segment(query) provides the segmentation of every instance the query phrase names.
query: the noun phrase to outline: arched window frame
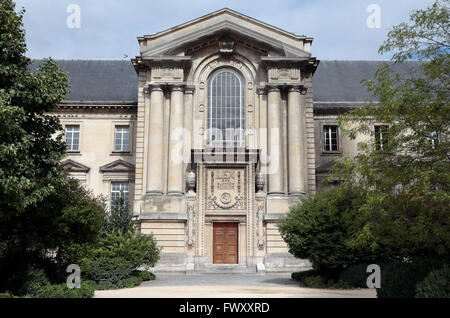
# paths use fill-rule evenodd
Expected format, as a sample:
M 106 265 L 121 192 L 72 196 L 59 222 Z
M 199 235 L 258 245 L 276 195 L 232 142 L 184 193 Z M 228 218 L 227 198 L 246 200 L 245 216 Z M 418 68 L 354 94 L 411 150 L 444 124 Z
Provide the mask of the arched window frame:
M 229 67 L 225 67 L 216 70 L 210 74 L 208 78 L 207 109 L 207 126 L 208 130 L 207 137 L 207 145 L 215 147 L 227 147 L 231 145 L 235 147 L 245 147 L 246 112 L 245 90 L 246 84 L 244 76 L 239 72 Z M 233 127 L 227 127 L 224 129 L 239 127 L 237 132 L 237 138 L 232 140 L 227 138 L 229 136 L 222 136 L 222 140 L 212 140 L 214 133 L 211 128 L 217 128 L 217 122 L 218 118 L 213 116 L 218 113 L 213 111 L 213 107 L 223 107 L 217 105 L 217 98 L 234 98 L 239 97 L 239 117 L 231 118 L 229 113 L 226 117 L 219 118 L 219 120 L 234 120 L 239 119 L 239 125 L 232 123 Z M 222 96 L 218 96 L 217 86 L 213 87 L 214 82 L 220 74 L 226 73 L 227 72 L 233 74 L 238 79 L 239 87 L 239 96 L 235 95 L 234 96 L 228 95 Z M 236 106 L 228 108 L 231 114 L 231 108 L 236 109 Z M 216 98 L 215 105 L 213 102 L 215 97 Z M 214 126 L 214 120 L 216 120 L 216 124 Z M 222 104 L 223 100 L 220 101 Z

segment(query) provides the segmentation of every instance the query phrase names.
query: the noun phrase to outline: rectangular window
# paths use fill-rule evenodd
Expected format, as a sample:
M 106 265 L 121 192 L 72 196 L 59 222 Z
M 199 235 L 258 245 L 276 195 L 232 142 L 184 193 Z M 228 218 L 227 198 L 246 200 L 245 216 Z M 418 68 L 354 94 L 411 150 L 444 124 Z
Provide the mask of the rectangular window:
M 127 182 L 112 182 L 111 185 L 111 197 L 110 195 L 111 201 L 111 210 L 118 207 L 120 203 L 120 198 L 123 198 L 124 204 L 128 205 L 129 199 L 129 183 Z
M 79 151 L 80 128 L 80 126 L 78 125 L 67 125 L 65 128 L 65 139 L 67 146 L 67 151 Z
M 334 125 L 324 125 L 323 128 L 323 137 L 324 135 L 323 144 L 323 151 L 326 152 L 338 152 L 339 150 L 338 135 L 338 126 Z
M 375 126 L 375 144 L 376 150 L 383 151 L 381 150 L 386 150 L 388 139 L 388 126 L 386 125 L 382 125 L 378 126 Z
M 115 129 L 115 140 L 114 151 L 121 151 L 125 152 L 129 151 L 129 126 L 116 126 Z

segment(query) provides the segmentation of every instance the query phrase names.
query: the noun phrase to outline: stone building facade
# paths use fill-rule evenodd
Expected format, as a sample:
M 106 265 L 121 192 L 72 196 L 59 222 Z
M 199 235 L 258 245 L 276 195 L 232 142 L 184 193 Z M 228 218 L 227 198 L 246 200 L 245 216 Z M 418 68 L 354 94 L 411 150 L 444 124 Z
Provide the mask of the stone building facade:
M 343 137 L 337 125 L 337 115 L 350 108 L 362 105 L 368 96 L 360 83 L 361 79 L 372 75 L 379 62 L 357 61 L 320 61 L 311 55 L 312 38 L 288 32 L 228 9 L 223 9 L 156 34 L 139 37 L 140 55 L 130 61 L 118 60 L 60 60 L 59 64 L 70 76 L 72 89 L 67 99 L 55 113 L 63 124 L 68 147 L 67 156 L 61 164 L 62 168 L 97 194 L 103 194 L 114 204 L 113 199 L 124 195 L 129 202 L 140 231 L 146 234 L 152 233 L 163 248 L 162 258 L 154 270 L 187 272 L 216 271 L 247 272 L 292 271 L 308 268 L 309 261 L 296 259 L 290 255 L 276 225 L 303 196 L 314 193 L 323 186 L 322 182 L 336 156 L 356 152 L 356 142 Z M 33 68 L 41 62 L 34 61 Z

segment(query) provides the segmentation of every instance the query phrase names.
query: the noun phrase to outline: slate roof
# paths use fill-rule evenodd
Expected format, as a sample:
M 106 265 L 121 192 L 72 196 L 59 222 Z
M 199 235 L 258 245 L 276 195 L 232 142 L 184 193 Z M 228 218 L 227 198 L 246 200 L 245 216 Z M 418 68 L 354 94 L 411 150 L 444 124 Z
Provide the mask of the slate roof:
M 67 97 L 69 101 L 91 101 L 98 102 L 102 101 L 117 102 L 137 102 L 138 81 L 136 72 L 129 60 L 55 60 L 64 71 L 69 72 L 71 89 Z M 321 107 L 330 107 L 334 104 L 342 104 L 367 101 L 368 96 L 367 91 L 361 83 L 361 79 L 374 77 L 375 69 L 385 61 L 327 60 L 321 60 L 313 79 L 313 85 L 314 103 Z M 411 61 L 393 66 L 394 70 L 401 73 L 406 73 L 408 68 L 418 62 Z M 33 60 L 30 67 L 33 72 L 43 60 Z
M 138 83 L 138 77 L 130 60 L 101 60 L 56 60 L 57 63 L 64 71 L 69 73 L 71 90 L 67 97 L 69 101 L 87 101 L 132 102 L 137 103 Z M 42 62 L 42 60 L 33 60 L 30 68 L 33 72 Z
M 366 87 L 361 84 L 362 79 L 369 79 L 374 77 L 377 68 L 388 61 L 352 60 L 321 60 L 319 65 L 313 77 L 313 94 L 315 103 L 326 103 L 330 102 L 334 103 L 345 102 L 363 102 L 367 100 L 369 96 Z M 390 62 L 394 71 L 402 74 L 406 74 L 409 68 L 417 64 L 417 61 L 409 61 L 404 63 L 394 65 Z

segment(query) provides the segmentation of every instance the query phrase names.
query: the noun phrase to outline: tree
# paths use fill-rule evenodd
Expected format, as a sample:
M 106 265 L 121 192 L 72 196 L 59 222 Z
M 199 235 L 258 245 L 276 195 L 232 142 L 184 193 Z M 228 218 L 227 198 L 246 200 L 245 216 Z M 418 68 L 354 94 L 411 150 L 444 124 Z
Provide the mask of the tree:
M 389 31 L 388 38 L 380 48 L 379 53 L 393 52 L 393 63 L 401 63 L 410 58 L 417 58 L 420 63 L 412 64 L 408 74 L 403 76 L 392 71 L 391 65 L 387 64 L 378 69 L 373 80 L 364 80 L 371 97 L 367 106 L 352 110 L 339 119 L 345 133 L 354 138 L 359 134 L 370 135 L 369 141 L 359 143 L 359 154 L 350 158 L 343 158 L 332 171 L 345 183 L 362 188 L 367 194 L 367 201 L 355 216 L 361 227 L 353 236 L 353 245 L 376 249 L 382 244 L 392 247 L 392 252 L 408 257 L 420 254 L 429 254 L 448 259 L 450 244 L 449 214 L 450 160 L 449 127 L 450 111 L 448 90 L 450 86 L 449 78 L 450 72 L 449 47 L 450 43 L 449 0 L 437 0 L 429 9 L 412 12 L 409 23 L 402 23 Z M 373 128 L 376 123 L 383 123 L 385 129 L 382 148 Z
M 307 197 L 299 204 L 291 208 L 286 219 L 282 220 L 279 225 L 280 233 L 289 248 L 289 252 L 296 257 L 310 260 L 315 271 L 329 277 L 337 278 L 340 272 L 346 267 L 357 264 L 374 261 L 378 255 L 364 249 L 351 247 L 347 242 L 355 229 L 355 224 L 351 216 L 355 215 L 365 200 L 364 192 L 356 188 L 341 186 L 318 193 L 313 197 Z
M 68 82 L 67 75 L 50 59 L 45 62 L 36 73 L 32 73 L 27 69 L 31 61 L 25 56 L 26 46 L 22 21 L 24 10 L 15 13 L 15 4 L 10 0 L 0 0 L 0 120 L 1 124 L 0 129 L 0 216 L 1 240 L 7 239 L 7 229 L 12 217 L 18 217 L 29 207 L 36 206 L 55 191 L 55 184 L 65 181 L 65 175 L 59 168 L 59 164 L 64 154 L 65 145 L 60 136 L 52 138 L 61 128 L 59 121 L 56 117 L 44 114 L 54 110 L 68 92 Z
M 83 246 L 95 242 L 99 235 L 104 212 L 102 202 L 83 189 L 75 180 L 69 180 L 60 167 L 60 162 L 64 155 L 66 146 L 60 133 L 62 128 L 57 117 L 47 114 L 58 106 L 68 92 L 68 76 L 50 59 L 46 60 L 36 73 L 29 72 L 30 59 L 26 57 L 25 33 L 22 22 L 24 10 L 15 13 L 15 3 L 10 0 L 0 0 L 0 203 L 0 266 L 2 274 L 0 278 L 0 289 L 5 277 L 28 277 L 29 268 L 45 269 L 48 276 L 57 276 L 57 271 L 70 261 L 75 261 L 83 255 Z

